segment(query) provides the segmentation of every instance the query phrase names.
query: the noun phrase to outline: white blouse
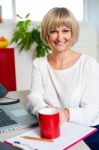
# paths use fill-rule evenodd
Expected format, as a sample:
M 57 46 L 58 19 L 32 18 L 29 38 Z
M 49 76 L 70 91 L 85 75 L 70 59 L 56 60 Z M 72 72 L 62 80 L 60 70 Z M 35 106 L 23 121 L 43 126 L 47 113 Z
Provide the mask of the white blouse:
M 38 111 L 42 108 L 47 106 L 48 104 L 61 108 L 68 108 L 70 113 L 70 119 L 69 121 L 81 124 L 90 125 L 95 125 L 99 124 L 99 72 L 99 65 L 94 58 L 90 57 L 92 56 L 81 55 L 79 59 L 74 65 L 69 68 L 68 68 L 61 70 L 56 70 L 50 66 L 50 65 L 47 60 L 47 57 L 37 58 L 33 60 L 32 81 L 32 86 L 30 94 L 28 96 L 28 103 L 27 107 L 31 112 L 32 113 L 37 115 Z

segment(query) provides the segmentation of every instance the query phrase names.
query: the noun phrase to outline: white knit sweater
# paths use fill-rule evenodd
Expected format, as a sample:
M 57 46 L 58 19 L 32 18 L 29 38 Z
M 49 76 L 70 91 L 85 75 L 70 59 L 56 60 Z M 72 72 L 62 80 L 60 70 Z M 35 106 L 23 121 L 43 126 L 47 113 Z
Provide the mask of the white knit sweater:
M 50 104 L 56 107 L 68 108 L 70 113 L 70 119 L 69 121 L 81 124 L 90 125 L 95 125 L 99 124 L 99 65 L 95 60 L 95 59 L 89 56 L 83 55 L 81 55 L 79 59 L 74 65 L 69 68 L 68 68 L 61 70 L 56 70 L 50 66 L 47 60 L 47 57 L 37 58 L 33 60 L 32 81 L 32 86 L 30 94 L 28 96 L 28 103 L 27 107 L 33 114 L 37 114 L 39 110 L 43 107 L 45 107 L 49 104 Z

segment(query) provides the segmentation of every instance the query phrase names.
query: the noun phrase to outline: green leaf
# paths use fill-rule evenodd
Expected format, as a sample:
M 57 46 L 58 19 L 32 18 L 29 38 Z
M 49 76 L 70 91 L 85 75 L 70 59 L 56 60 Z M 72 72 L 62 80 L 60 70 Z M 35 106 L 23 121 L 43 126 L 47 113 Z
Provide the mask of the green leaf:
M 20 15 L 17 14 L 17 16 L 18 18 L 23 19 Z
M 49 53 L 50 50 L 48 46 L 45 45 L 42 41 L 40 37 L 40 26 L 37 26 L 33 25 L 31 20 L 29 19 L 28 19 L 30 15 L 30 13 L 28 13 L 25 18 L 25 19 L 24 21 L 23 18 L 19 15 L 16 16 L 19 17 L 21 20 L 22 18 L 22 20 L 17 22 L 16 25 L 16 29 L 13 33 L 11 41 L 11 43 L 15 43 L 19 49 L 19 51 L 25 50 L 26 51 L 32 50 L 31 49 L 32 45 L 35 41 L 37 44 L 37 45 L 35 53 L 34 53 L 36 57 L 40 57 L 44 56 L 48 53 Z M 32 31 L 29 31 L 30 27 L 30 25 L 32 29 L 30 30 Z
M 25 18 L 28 18 L 30 15 L 30 13 L 28 13 Z

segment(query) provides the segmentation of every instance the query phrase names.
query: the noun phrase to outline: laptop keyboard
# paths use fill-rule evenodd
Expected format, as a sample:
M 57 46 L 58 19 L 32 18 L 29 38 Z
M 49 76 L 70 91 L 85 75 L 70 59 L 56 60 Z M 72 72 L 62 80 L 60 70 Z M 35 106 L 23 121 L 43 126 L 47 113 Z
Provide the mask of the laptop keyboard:
M 9 126 L 10 125 L 17 124 L 17 122 L 10 117 L 5 111 L 0 108 L 0 127 Z

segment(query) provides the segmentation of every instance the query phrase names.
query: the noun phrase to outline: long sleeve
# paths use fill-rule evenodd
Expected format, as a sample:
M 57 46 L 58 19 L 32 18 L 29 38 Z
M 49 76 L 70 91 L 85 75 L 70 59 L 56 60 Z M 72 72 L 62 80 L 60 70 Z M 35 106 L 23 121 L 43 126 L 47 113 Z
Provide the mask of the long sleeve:
M 41 71 L 39 67 L 38 68 L 39 64 L 37 63 L 39 63 L 38 59 L 36 59 L 33 61 L 32 76 L 31 87 L 32 85 L 31 90 L 31 91 L 29 95 L 28 96 L 28 102 L 27 107 L 31 112 L 32 113 L 37 115 L 37 114 L 39 110 L 40 109 L 47 106 L 47 105 L 44 100 L 43 86 L 41 85 L 43 84 L 42 81 L 42 76 L 43 76 Z
M 77 107 L 71 107 L 69 108 L 70 114 L 70 121 L 82 124 L 89 125 L 94 125 L 96 124 L 96 120 L 98 120 L 99 116 L 99 65 L 92 57 L 87 63 L 86 67 L 85 68 L 85 73 L 84 73 L 86 77 L 85 86 L 84 90 L 82 94 L 81 100 L 80 101 L 78 109 Z M 99 122 L 97 122 L 98 123 L 99 125 Z

